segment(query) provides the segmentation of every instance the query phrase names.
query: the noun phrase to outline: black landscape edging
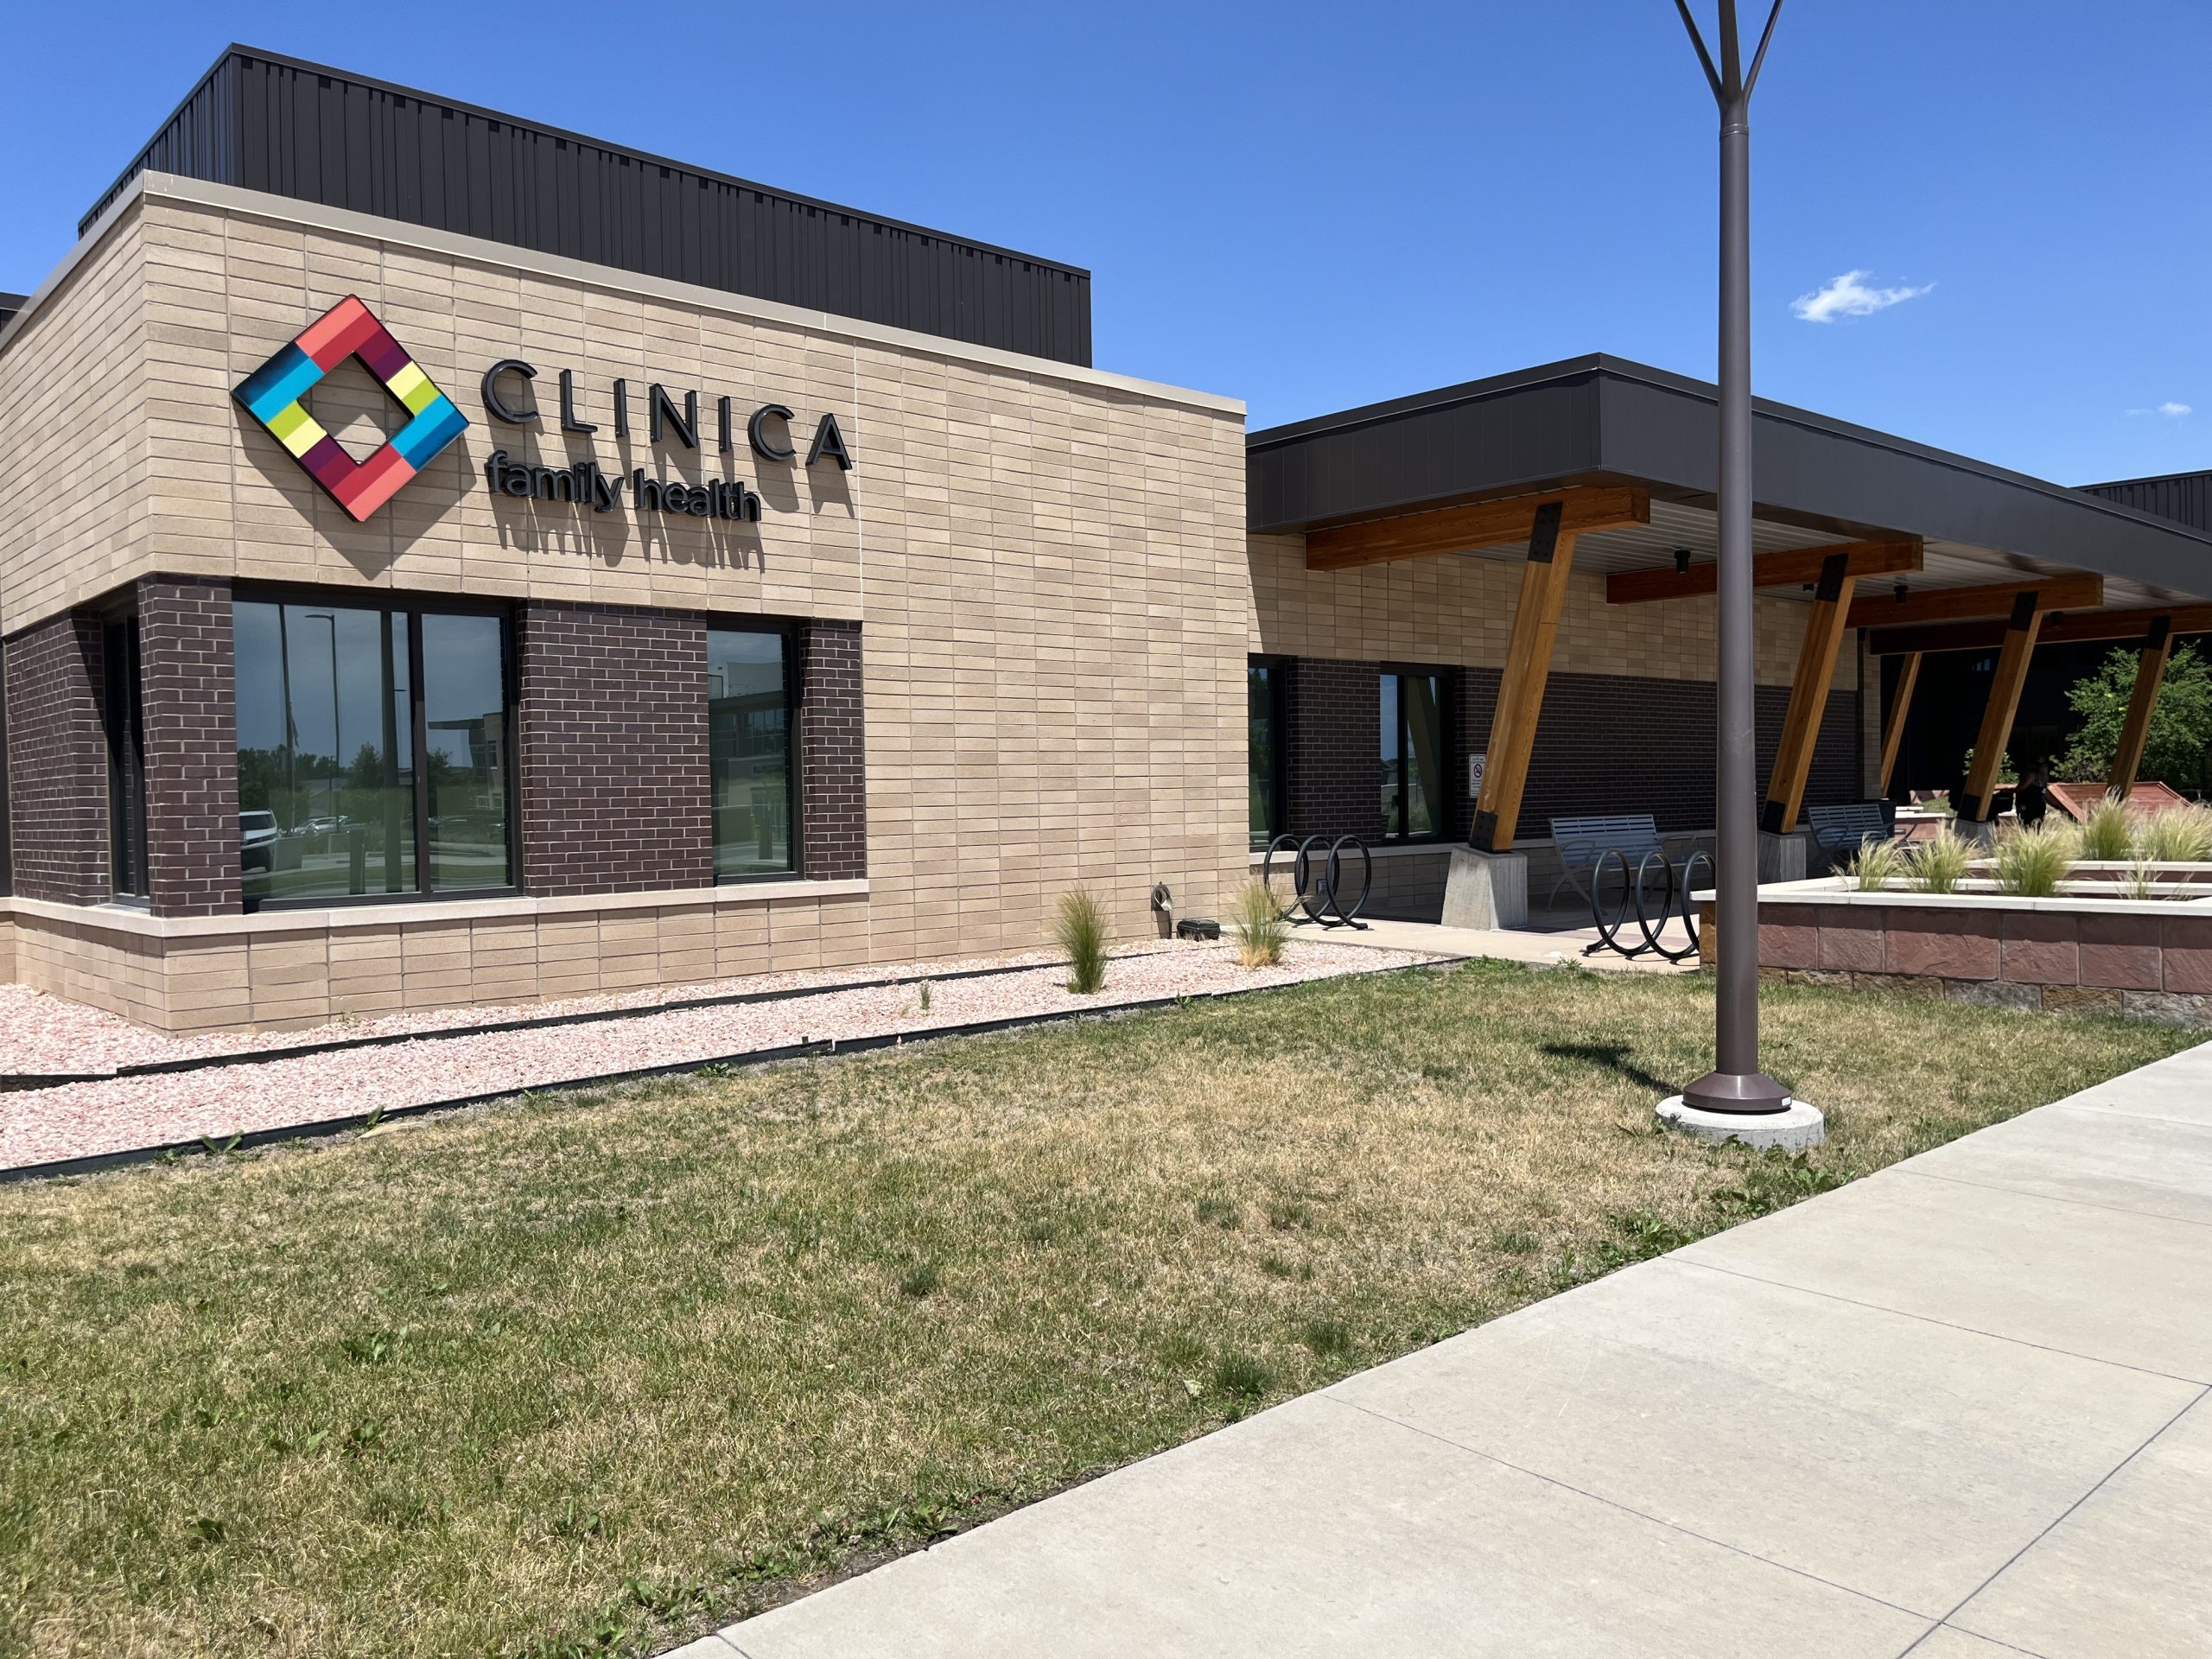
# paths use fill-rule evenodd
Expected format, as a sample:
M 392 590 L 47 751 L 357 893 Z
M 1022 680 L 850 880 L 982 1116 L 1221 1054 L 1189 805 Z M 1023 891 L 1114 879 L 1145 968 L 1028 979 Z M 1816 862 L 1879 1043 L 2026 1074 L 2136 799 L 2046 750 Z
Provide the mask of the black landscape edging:
M 914 1032 L 891 1032 L 845 1039 L 830 1039 L 516 1087 L 247 1132 L 218 1141 L 211 1136 L 37 1164 L 0 1167 L 0 1185 L 97 1173 L 182 1154 L 243 1151 L 285 1141 L 321 1138 L 434 1112 L 455 1110 L 527 1095 L 582 1090 L 644 1079 L 695 1073 L 711 1066 L 753 1069 L 796 1060 L 872 1052 L 941 1039 L 982 1035 L 1070 1020 L 1104 1018 L 1348 979 L 1434 969 L 1470 959 L 1437 956 L 1421 963 L 1358 969 L 1316 980 L 1150 998 L 1096 1009 L 1072 1009 L 1017 1015 Z

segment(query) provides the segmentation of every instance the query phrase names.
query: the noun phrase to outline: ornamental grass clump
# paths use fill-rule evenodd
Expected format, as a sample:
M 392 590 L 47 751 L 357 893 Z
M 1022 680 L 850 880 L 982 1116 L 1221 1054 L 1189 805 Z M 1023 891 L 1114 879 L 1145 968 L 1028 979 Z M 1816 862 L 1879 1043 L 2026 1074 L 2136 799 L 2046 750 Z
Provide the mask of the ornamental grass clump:
M 2107 798 L 2093 806 L 2081 828 L 2081 856 L 2090 861 L 2117 861 L 2129 859 L 2134 852 L 2133 829 L 2125 807 L 2119 801 Z
M 1993 856 L 1999 889 L 2008 894 L 2033 898 L 2054 896 L 2073 865 L 2075 838 L 2065 830 L 2048 825 L 2032 829 L 2013 829 L 1999 836 Z
M 1885 840 L 1864 842 L 1847 867 L 1859 891 L 1883 891 L 1890 887 L 1901 869 L 1901 856 L 1897 842 Z
M 2156 862 L 2200 862 L 2212 860 L 2212 808 L 2199 804 L 2159 812 L 2146 818 L 2139 833 L 2139 849 L 2143 858 Z
M 1108 955 L 1108 935 L 1105 914 L 1095 896 L 1080 889 L 1060 899 L 1053 933 L 1055 943 L 1067 956 L 1070 974 L 1067 989 L 1079 995 L 1096 994 L 1103 986 Z
M 1279 964 L 1289 932 L 1288 923 L 1273 893 L 1262 880 L 1253 879 L 1240 891 L 1231 906 L 1230 923 L 1240 964 L 1255 969 Z
M 1953 893 L 1967 872 L 1974 853 L 1967 842 L 1945 828 L 1931 839 L 1914 844 L 1909 857 L 1910 884 L 1919 892 L 1938 893 Z

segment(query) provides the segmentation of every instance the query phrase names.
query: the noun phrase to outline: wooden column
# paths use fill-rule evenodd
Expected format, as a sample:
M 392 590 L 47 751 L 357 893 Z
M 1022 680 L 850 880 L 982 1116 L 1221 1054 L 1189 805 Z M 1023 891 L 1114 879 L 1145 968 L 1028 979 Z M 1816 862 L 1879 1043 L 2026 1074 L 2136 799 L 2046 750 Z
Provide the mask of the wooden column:
M 2041 592 L 2028 589 L 2016 596 L 2000 649 L 1995 675 L 1974 748 L 1974 757 L 1962 801 L 1957 804 L 1960 822 L 1984 823 L 1992 817 L 1989 808 L 2024 678 L 2044 615 Z
M 1487 743 L 1485 766 L 1470 842 L 1478 850 L 1504 853 L 1513 845 L 1556 632 L 1571 566 L 1575 534 L 1560 530 L 1561 508 L 1555 501 L 1537 509 L 1510 637 L 1508 653 Z
M 2135 781 L 2147 739 L 2148 729 L 2171 648 L 2171 619 L 2163 615 L 2154 621 L 2139 659 L 2138 673 L 2120 740 L 2107 782 L 2107 792 L 2125 801 Z
M 1780 745 L 1777 753 L 1760 826 L 1770 834 L 1787 835 L 1796 828 L 1855 585 L 1847 553 L 1836 552 L 1823 560 L 1809 613 Z
M 1923 654 L 1913 651 L 1904 656 L 1883 740 L 1878 793 L 1884 798 L 1888 798 Z

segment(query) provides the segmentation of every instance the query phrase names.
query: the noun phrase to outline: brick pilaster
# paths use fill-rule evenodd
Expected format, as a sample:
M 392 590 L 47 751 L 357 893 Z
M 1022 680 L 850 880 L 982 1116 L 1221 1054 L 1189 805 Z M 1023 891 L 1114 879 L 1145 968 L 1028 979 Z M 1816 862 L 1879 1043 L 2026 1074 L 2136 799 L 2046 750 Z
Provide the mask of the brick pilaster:
M 1382 836 L 1380 731 L 1380 666 L 1377 663 L 1301 658 L 1291 663 L 1287 683 L 1287 832 L 1299 836 L 1355 834 L 1372 842 Z
M 8 709 L 7 758 L 15 893 L 26 897 L 73 904 L 102 903 L 111 896 L 106 747 L 102 716 L 102 631 L 98 619 L 71 612 L 7 640 L 4 662 Z
M 518 620 L 522 874 L 524 889 L 541 895 L 711 886 L 714 880 L 704 618 L 696 613 L 535 601 L 520 607 Z
M 230 584 L 226 581 L 158 576 L 143 579 L 138 586 L 149 906 L 153 914 L 171 916 L 236 913 L 242 909 L 232 615 Z
M 798 741 L 802 874 L 814 880 L 858 878 L 867 874 L 867 822 L 861 628 L 857 621 L 817 620 L 804 624 L 798 636 Z

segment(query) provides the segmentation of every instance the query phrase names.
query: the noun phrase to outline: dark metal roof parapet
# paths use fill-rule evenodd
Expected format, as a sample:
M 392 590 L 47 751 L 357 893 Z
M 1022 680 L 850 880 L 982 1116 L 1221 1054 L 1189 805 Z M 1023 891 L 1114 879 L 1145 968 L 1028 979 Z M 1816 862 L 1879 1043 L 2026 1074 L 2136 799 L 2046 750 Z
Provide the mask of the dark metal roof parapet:
M 222 53 L 79 224 L 81 237 L 137 175 L 149 168 L 299 199 L 1083 366 L 1090 365 L 1090 273 L 1083 268 L 809 197 L 638 149 L 332 67 L 233 43 Z M 348 106 L 334 111 L 311 95 L 334 92 Z M 448 123 L 466 127 L 467 144 L 449 143 Z M 280 82 L 280 74 L 308 86 L 307 99 Z M 353 92 L 371 95 L 364 117 Z

